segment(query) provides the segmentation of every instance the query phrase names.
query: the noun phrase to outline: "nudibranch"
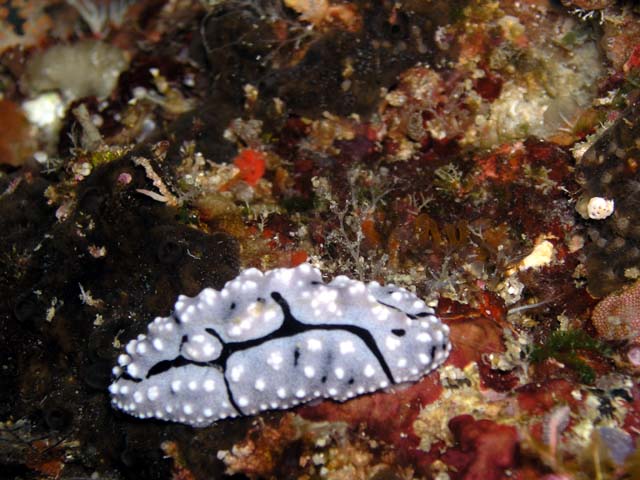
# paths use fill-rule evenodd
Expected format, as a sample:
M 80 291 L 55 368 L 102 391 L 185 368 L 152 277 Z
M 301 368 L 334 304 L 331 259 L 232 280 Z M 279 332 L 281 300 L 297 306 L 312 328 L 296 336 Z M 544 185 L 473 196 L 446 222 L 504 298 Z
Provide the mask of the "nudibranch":
M 341 401 L 397 384 L 416 381 L 443 363 L 450 352 L 449 329 L 422 300 L 404 288 L 374 282 L 364 283 L 341 275 L 325 284 L 319 270 L 306 263 L 294 268 L 280 268 L 264 272 L 252 268 L 245 270 L 220 291 L 208 288 L 193 298 L 179 296 L 172 316 L 155 318 L 148 326 L 148 331 L 129 342 L 113 370 L 115 380 L 109 387 L 113 406 L 139 418 L 154 418 L 204 427 L 224 418 L 252 415 L 265 410 L 289 408 L 316 399 L 328 398 Z

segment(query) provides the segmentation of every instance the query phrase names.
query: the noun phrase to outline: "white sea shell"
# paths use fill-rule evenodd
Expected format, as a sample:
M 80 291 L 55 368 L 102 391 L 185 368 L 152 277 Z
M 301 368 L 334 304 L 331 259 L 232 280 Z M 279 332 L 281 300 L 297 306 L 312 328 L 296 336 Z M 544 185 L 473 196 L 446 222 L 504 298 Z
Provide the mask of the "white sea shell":
M 601 197 L 593 197 L 589 199 L 587 206 L 587 211 L 589 218 L 599 220 L 604 219 L 608 217 L 613 213 L 614 209 L 614 200 Z

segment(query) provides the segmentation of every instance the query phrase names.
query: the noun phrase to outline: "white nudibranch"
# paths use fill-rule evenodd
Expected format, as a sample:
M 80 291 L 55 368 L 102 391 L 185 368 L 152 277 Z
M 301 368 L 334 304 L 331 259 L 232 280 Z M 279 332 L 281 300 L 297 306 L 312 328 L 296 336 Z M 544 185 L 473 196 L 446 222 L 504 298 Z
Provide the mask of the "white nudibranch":
M 319 398 L 341 401 L 396 384 L 416 381 L 443 363 L 450 352 L 449 330 L 423 301 L 405 289 L 391 284 L 383 286 L 376 282 L 364 283 L 340 275 L 327 284 L 323 282 L 320 271 L 306 263 L 291 269 L 280 268 L 264 272 L 252 268 L 245 270 L 220 291 L 208 288 L 193 298 L 179 296 L 172 316 L 157 318 L 148 325 L 148 331 L 129 342 L 113 370 L 115 378 L 109 389 L 114 407 L 139 418 L 155 418 L 203 427 L 225 418 L 249 415 L 265 410 L 289 408 Z

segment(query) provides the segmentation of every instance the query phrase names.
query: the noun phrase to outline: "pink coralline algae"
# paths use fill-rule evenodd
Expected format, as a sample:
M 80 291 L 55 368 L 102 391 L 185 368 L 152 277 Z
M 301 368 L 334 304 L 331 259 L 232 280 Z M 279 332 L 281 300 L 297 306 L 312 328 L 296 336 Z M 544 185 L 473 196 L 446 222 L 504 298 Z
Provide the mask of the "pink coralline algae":
M 631 286 L 623 290 L 619 293 L 612 294 L 604 298 L 595 308 L 592 314 L 592 322 L 601 337 L 607 340 L 627 340 L 637 344 L 640 328 L 640 281 L 638 281 Z
M 518 436 L 515 427 L 497 424 L 489 420 L 476 420 L 470 415 L 460 415 L 450 420 L 449 427 L 454 435 L 458 446 L 447 451 L 443 457 L 444 462 L 454 467 L 458 474 L 453 477 L 467 480 L 488 480 L 501 478 L 504 470 L 514 465 Z
M 634 347 L 628 351 L 627 356 L 629 360 L 629 362 L 635 366 L 640 366 L 640 347 Z

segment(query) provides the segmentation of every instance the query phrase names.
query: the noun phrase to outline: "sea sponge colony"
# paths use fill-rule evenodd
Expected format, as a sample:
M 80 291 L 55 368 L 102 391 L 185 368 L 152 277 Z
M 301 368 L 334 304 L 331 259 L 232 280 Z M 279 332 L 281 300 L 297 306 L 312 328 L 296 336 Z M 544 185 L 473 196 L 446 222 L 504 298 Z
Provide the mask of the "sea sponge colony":
M 640 154 L 640 146 L 636 140 L 640 135 L 640 102 L 636 101 L 623 114 L 583 155 L 577 167 L 577 177 L 584 189 L 577 203 L 577 209 L 587 220 L 586 260 L 588 287 L 591 294 L 599 297 L 611 293 L 638 276 L 640 264 L 640 210 L 638 210 L 638 200 L 640 196 L 640 176 L 638 171 Z
M 376 282 L 364 283 L 340 275 L 328 283 L 323 283 L 320 271 L 306 263 L 294 268 L 270 270 L 264 273 L 256 269 L 246 269 L 220 291 L 208 288 L 195 297 L 179 297 L 172 316 L 156 318 L 148 327 L 148 332 L 129 342 L 113 370 L 116 379 L 109 388 L 114 407 L 141 418 L 151 417 L 203 427 L 223 418 L 247 415 L 270 409 L 285 409 L 319 398 L 329 398 L 340 401 L 400 383 L 416 381 L 445 361 L 451 348 L 448 336 L 449 330 L 423 301 L 405 289 L 392 285 L 383 286 Z
M 32 57 L 25 69 L 25 73 L 22 80 L 25 89 L 33 95 L 53 90 L 61 92 L 66 102 L 70 102 L 88 96 L 95 96 L 103 98 L 109 95 L 116 86 L 120 73 L 128 67 L 128 59 L 122 50 L 108 43 L 92 40 L 87 40 L 67 45 L 56 45 Z

